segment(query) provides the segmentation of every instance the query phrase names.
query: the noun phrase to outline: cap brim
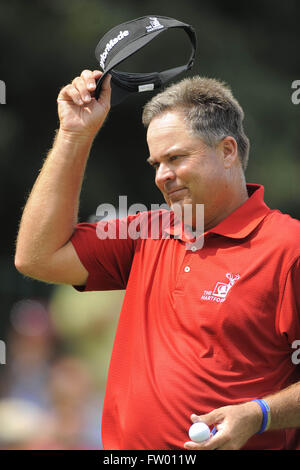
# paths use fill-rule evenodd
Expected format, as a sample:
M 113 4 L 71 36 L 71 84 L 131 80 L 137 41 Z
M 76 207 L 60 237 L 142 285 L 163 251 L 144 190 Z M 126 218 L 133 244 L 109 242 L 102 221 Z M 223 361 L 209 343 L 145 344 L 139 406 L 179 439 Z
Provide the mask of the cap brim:
M 97 83 L 95 94 L 96 100 L 99 97 L 103 80 L 110 71 L 112 76 L 111 83 L 112 94 L 111 95 L 111 104 L 112 106 L 121 102 L 128 96 L 135 92 L 145 91 L 150 90 L 149 85 L 153 86 L 151 90 L 159 87 L 175 75 L 189 69 L 193 64 L 196 46 L 195 33 L 190 26 L 168 17 L 144 17 L 119 25 L 108 32 L 99 42 L 95 50 L 96 57 L 103 71 L 103 74 Z M 179 27 L 184 29 L 189 36 L 192 43 L 193 49 L 190 59 L 187 65 L 164 71 L 160 73 L 156 72 L 157 77 L 152 74 L 128 74 L 115 69 L 118 65 L 141 49 L 159 35 L 173 27 Z M 153 26 L 157 30 L 149 32 L 150 26 L 144 23 L 149 20 L 163 20 L 164 27 L 159 23 Z M 121 31 L 122 27 L 127 30 Z
M 106 74 L 110 70 L 135 53 L 155 38 L 157 35 L 161 34 L 168 29 L 163 30 L 165 31 L 160 30 L 156 31 L 137 39 L 125 46 L 117 53 L 114 56 L 111 60 L 107 62 L 104 71 Z
M 101 85 L 105 77 L 113 67 L 117 66 L 151 41 L 158 35 L 163 31 L 159 30 L 145 36 L 134 41 L 126 46 L 115 55 L 112 59 L 107 65 L 103 74 L 97 83 L 96 93 L 95 91 L 96 98 L 98 98 L 100 93 Z M 112 78 L 111 81 L 111 105 L 114 106 L 118 104 L 124 100 L 130 93 L 126 90 L 117 85 Z

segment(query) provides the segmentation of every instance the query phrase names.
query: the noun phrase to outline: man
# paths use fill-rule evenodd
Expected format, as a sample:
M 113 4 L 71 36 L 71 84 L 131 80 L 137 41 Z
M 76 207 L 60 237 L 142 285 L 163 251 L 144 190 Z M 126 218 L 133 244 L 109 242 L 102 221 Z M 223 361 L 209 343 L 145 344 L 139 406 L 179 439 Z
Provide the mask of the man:
M 114 223 L 77 224 L 78 203 L 85 167 L 93 140 L 108 114 L 110 106 L 110 78 L 106 77 L 98 102 L 93 97 L 95 83 L 102 72 L 86 70 L 58 93 L 58 108 L 60 125 L 54 144 L 37 179 L 24 210 L 18 235 L 15 263 L 21 273 L 46 282 L 71 284 L 80 290 L 126 289 L 110 365 L 103 415 L 103 444 L 105 449 L 300 449 L 299 368 L 293 359 L 295 341 L 300 338 L 300 223 L 286 215 L 269 209 L 263 201 L 263 186 L 246 185 L 244 171 L 247 165 L 249 142 L 243 131 L 243 111 L 226 86 L 214 80 L 196 77 L 172 86 L 152 99 L 145 107 L 143 116 L 150 154 L 148 160 L 155 170 L 155 181 L 171 208 L 182 209 L 182 221 L 174 217 L 166 228 L 162 222 L 159 238 L 120 236 L 114 239 L 97 236 Z M 192 421 L 203 421 L 219 431 L 205 443 L 189 442 L 187 432 Z M 180 226 L 196 229 L 196 207 L 204 203 L 204 234 L 196 233 L 195 246 Z M 129 233 L 128 225 L 136 221 L 145 228 L 149 222 L 149 212 L 119 220 L 116 233 Z M 161 212 L 156 210 L 150 221 L 161 222 Z M 185 218 L 185 206 L 193 207 Z M 200 250 L 198 240 L 205 241 Z

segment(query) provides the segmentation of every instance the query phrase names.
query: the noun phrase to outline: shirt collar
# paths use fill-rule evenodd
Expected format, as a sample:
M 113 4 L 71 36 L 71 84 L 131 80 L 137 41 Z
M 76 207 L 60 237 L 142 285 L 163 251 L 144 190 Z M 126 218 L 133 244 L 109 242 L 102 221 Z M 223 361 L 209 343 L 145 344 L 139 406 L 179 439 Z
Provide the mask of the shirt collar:
M 258 225 L 270 211 L 263 198 L 264 196 L 264 188 L 262 185 L 252 184 L 247 184 L 247 189 L 249 197 L 244 203 L 215 227 L 208 231 L 214 233 L 232 238 L 246 238 Z
M 262 185 L 254 184 L 247 184 L 247 189 L 249 197 L 241 206 L 234 211 L 216 226 L 203 234 L 213 233 L 227 237 L 238 239 L 247 237 L 258 225 L 270 211 L 270 210 L 264 201 L 264 188 Z M 163 229 L 168 234 L 186 241 L 183 233 L 182 236 L 182 228 L 180 223 L 178 220 L 174 219 L 170 226 Z

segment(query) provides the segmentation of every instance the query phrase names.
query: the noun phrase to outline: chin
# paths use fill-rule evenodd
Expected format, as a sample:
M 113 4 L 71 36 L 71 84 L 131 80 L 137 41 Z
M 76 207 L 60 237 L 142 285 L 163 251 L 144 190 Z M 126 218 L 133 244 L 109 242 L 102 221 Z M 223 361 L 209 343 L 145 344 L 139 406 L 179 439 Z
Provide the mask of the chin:
M 183 204 L 182 201 L 174 201 L 169 204 L 170 208 L 174 213 L 176 217 L 180 220 L 182 220 L 184 216 Z

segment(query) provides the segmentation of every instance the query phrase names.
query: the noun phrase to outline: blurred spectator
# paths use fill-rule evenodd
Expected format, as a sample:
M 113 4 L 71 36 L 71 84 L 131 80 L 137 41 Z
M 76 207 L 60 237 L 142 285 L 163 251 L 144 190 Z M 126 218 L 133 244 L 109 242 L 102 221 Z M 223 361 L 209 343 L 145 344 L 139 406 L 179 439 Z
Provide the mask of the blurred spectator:
M 69 286 L 58 286 L 50 303 L 47 307 L 40 301 L 29 299 L 19 301 L 13 306 L 10 316 L 10 327 L 7 337 L 7 359 L 0 385 L 0 449 L 102 449 L 101 434 L 101 422 L 102 408 L 107 372 L 112 345 L 124 293 L 119 291 L 98 293 L 80 294 Z
M 42 429 L 45 436 L 47 432 L 50 432 L 51 425 L 49 416 L 40 408 L 32 403 L 22 400 L 8 398 L 0 400 L 0 450 L 27 450 L 35 448 L 35 444 L 39 437 Z
M 102 449 L 100 430 L 102 406 L 102 399 L 96 391 L 88 366 L 80 359 L 73 356 L 66 356 L 59 359 L 54 363 L 50 373 L 49 382 L 49 390 L 51 398 L 52 408 L 51 412 L 54 424 L 54 435 L 56 440 L 66 449 Z
M 86 364 L 79 359 L 72 356 L 66 356 L 55 361 L 51 367 L 48 379 L 45 383 L 49 391 L 49 403 L 47 408 L 43 408 L 39 405 L 29 400 L 8 397 L 0 400 L 0 449 L 28 449 L 35 450 L 40 449 L 55 450 L 102 449 L 100 430 L 102 402 L 94 389 L 90 373 Z
M 49 309 L 52 323 L 57 335 L 63 339 L 69 350 L 87 361 L 91 368 L 92 373 L 98 388 L 104 392 L 114 337 L 124 296 L 125 291 L 85 292 L 77 292 L 73 287 L 65 285 L 60 285 L 55 290 L 49 305 Z
M 42 303 L 35 300 L 27 299 L 17 302 L 13 307 L 10 314 L 11 327 L 8 332 L 7 339 L 7 358 L 1 383 L 1 387 L 0 391 L 2 396 L 28 401 L 43 408 L 49 407 L 49 396 L 47 382 L 50 365 L 54 355 L 58 353 L 58 345 L 51 326 L 48 313 L 46 309 Z

